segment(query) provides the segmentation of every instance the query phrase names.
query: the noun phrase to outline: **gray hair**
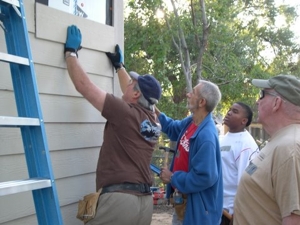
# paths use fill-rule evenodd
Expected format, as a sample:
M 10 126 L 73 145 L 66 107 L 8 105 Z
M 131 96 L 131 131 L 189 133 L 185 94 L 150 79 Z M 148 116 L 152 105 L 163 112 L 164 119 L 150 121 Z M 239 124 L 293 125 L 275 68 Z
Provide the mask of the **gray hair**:
M 218 86 L 215 84 L 209 81 L 201 80 L 199 80 L 199 84 L 203 84 L 200 86 L 202 87 L 198 89 L 199 98 L 203 97 L 206 101 L 206 109 L 208 112 L 212 112 L 220 101 L 221 99 L 221 93 Z
M 134 89 L 132 90 L 139 91 L 141 94 L 138 100 L 138 104 L 139 104 L 143 107 L 152 111 L 154 111 L 155 107 L 154 109 L 154 104 L 150 104 L 147 99 L 146 99 L 142 93 L 138 84 L 138 82 L 136 82 L 133 88 Z M 158 102 L 156 99 L 156 103 Z

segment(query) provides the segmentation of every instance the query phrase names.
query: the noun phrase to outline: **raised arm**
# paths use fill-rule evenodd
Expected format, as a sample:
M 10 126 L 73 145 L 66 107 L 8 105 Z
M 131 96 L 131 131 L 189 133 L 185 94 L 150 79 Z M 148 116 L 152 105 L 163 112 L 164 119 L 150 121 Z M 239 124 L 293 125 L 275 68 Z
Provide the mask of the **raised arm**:
M 97 87 L 94 83 L 92 83 L 87 74 L 82 67 L 77 59 L 78 53 L 77 53 L 80 48 L 81 42 L 81 35 L 80 30 L 75 26 L 73 25 L 68 27 L 67 32 L 67 38 L 65 46 L 65 56 L 68 72 L 71 79 L 77 91 L 83 95 L 95 108 L 102 112 L 105 99 L 106 95 L 106 92 Z
M 107 56 L 110 60 L 115 69 L 119 79 L 121 90 L 123 94 L 125 93 L 127 85 L 128 85 L 131 78 L 127 72 L 124 65 L 124 60 L 122 52 L 118 44 L 115 47 L 115 53 L 107 52 L 106 53 Z

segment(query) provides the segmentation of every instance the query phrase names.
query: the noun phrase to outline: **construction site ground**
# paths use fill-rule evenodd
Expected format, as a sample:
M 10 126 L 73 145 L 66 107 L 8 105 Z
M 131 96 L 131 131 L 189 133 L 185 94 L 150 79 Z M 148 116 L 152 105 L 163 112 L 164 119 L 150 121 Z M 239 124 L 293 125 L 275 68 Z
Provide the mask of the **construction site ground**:
M 159 205 L 154 205 L 153 208 L 153 213 L 151 225 L 170 225 L 172 220 L 173 208 L 171 205 L 161 204 Z

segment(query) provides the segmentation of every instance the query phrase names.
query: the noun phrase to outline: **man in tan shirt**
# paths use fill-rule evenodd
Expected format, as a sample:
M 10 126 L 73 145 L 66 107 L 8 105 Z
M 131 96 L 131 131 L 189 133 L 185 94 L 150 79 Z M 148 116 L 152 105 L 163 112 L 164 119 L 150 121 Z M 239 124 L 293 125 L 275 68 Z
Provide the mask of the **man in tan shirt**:
M 266 132 L 270 135 L 270 139 L 266 146 L 262 149 L 257 157 L 253 159 L 243 174 L 239 184 L 234 206 L 234 225 L 245 225 L 249 224 L 258 225 L 300 225 L 300 82 L 297 77 L 290 75 L 278 75 L 267 80 L 253 79 L 252 84 L 262 89 L 260 92 L 260 97 L 257 102 L 258 108 L 258 120 L 263 126 Z

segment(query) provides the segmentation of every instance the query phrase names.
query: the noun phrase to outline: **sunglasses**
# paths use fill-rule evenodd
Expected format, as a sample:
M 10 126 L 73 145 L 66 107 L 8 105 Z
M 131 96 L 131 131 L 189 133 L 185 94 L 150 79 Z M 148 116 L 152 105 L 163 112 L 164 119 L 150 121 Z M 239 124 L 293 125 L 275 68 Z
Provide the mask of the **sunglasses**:
M 259 94 L 259 98 L 260 100 L 264 98 L 266 96 L 264 95 L 278 96 L 280 96 L 278 94 L 266 91 L 267 90 L 260 90 Z

